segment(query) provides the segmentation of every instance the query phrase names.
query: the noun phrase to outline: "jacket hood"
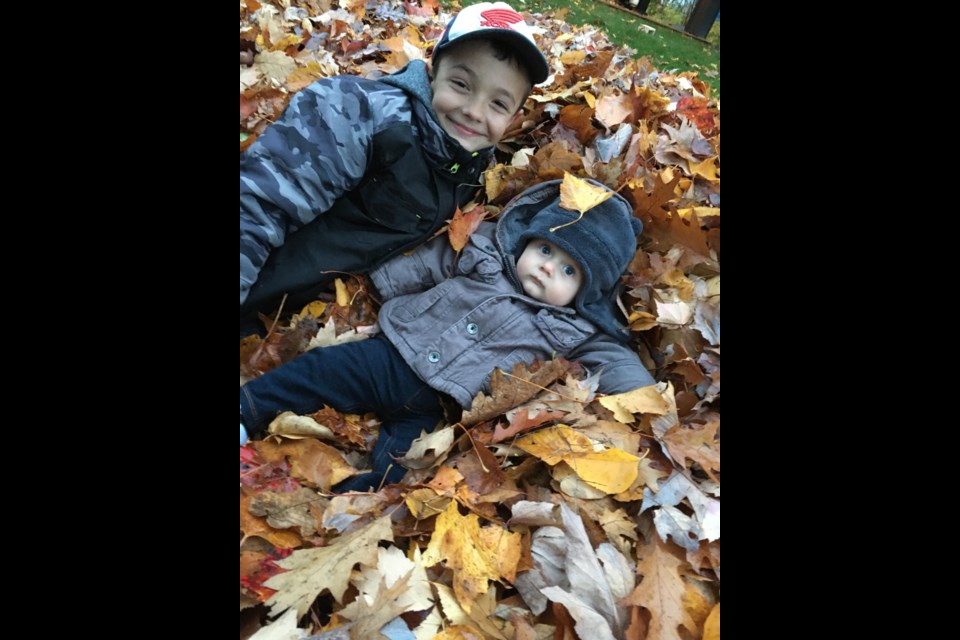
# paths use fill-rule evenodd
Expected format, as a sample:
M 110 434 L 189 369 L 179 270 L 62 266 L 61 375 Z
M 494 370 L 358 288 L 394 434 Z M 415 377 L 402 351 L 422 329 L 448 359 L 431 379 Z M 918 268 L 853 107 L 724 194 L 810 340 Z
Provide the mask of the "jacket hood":
M 496 238 L 502 252 L 508 259 L 507 272 L 516 286 L 520 286 L 516 271 L 516 261 L 531 238 L 544 238 L 561 248 L 577 260 L 584 272 L 583 284 L 573 303 L 576 312 L 607 334 L 622 341 L 630 340 L 630 332 L 622 323 L 623 317 L 616 300 L 622 291 L 620 277 L 636 251 L 636 237 L 642 229 L 642 223 L 634 216 L 632 206 L 618 193 L 585 214 L 579 221 L 557 228 L 578 218 L 578 213 L 559 208 L 559 191 L 562 180 L 552 180 L 531 187 L 514 198 L 502 211 L 497 225 Z M 595 186 L 605 186 L 600 183 L 587 179 Z
M 423 60 L 413 60 L 398 72 L 380 79 L 384 83 L 401 89 L 412 97 L 412 109 L 428 158 L 443 175 L 461 182 L 476 183 L 480 172 L 486 168 L 493 154 L 494 146 L 474 152 L 467 151 L 459 142 L 443 130 L 436 117 L 432 105 L 433 95 L 426 64 Z

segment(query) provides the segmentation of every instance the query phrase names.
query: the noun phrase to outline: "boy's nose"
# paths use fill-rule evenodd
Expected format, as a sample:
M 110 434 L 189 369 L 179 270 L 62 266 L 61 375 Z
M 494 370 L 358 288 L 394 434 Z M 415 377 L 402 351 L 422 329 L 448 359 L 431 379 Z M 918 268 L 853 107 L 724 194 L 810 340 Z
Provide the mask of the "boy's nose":
M 474 121 L 478 121 L 480 118 L 480 109 L 477 100 L 468 100 L 464 105 L 462 110 L 465 115 Z

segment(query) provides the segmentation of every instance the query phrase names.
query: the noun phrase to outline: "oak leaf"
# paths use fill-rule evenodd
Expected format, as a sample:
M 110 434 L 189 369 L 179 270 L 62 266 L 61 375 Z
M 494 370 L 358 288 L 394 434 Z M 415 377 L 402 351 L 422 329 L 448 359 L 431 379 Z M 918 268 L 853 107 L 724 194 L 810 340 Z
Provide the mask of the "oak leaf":
M 677 628 L 681 625 L 695 637 L 699 630 L 695 622 L 683 605 L 686 586 L 679 571 L 684 563 L 676 554 L 676 548 L 654 537 L 651 543 L 642 548 L 643 556 L 638 562 L 637 573 L 644 578 L 637 587 L 619 604 L 644 607 L 651 615 L 647 638 L 651 640 L 683 640 Z
M 699 464 L 704 471 L 715 481 L 719 482 L 719 478 L 713 472 L 720 472 L 720 443 L 716 433 L 720 426 L 719 421 L 712 421 L 697 429 L 687 426 L 676 426 L 663 435 L 661 439 L 667 447 L 672 458 L 685 468 L 687 467 L 686 460 L 690 459 Z
M 562 359 L 556 359 L 547 362 L 537 361 L 528 366 L 523 363 L 516 364 L 512 373 L 508 374 L 499 369 L 494 370 L 490 382 L 491 392 L 489 396 L 479 392 L 473 400 L 470 410 L 463 413 L 461 421 L 464 425 L 469 426 L 498 416 L 530 399 L 542 391 L 547 386 L 566 374 L 570 367 L 570 363 Z
M 385 516 L 335 540 L 327 547 L 295 550 L 289 557 L 276 563 L 287 572 L 271 577 L 264 585 L 277 591 L 266 604 L 271 608 L 271 615 L 276 615 L 292 607 L 296 608 L 298 618 L 303 616 L 316 598 L 324 589 L 328 590 L 337 602 L 341 602 L 349 581 L 353 566 L 358 562 L 370 565 L 376 562 L 379 540 L 394 540 L 390 516 Z

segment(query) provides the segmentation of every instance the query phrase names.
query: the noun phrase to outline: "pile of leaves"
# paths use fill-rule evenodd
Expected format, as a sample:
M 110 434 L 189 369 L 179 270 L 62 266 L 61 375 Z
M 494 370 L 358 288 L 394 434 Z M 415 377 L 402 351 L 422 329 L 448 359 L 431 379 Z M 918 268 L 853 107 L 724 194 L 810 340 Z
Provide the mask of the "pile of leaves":
M 635 51 L 614 47 L 596 28 L 565 25 L 561 14 L 527 16 L 554 72 L 528 99 L 524 116 L 498 147 L 498 163 L 486 172 L 476 206 L 464 207 L 445 230 L 457 249 L 482 219 L 493 219 L 514 194 L 545 180 L 560 178 L 577 190 L 588 176 L 622 193 L 645 224 L 639 249 L 625 275 L 624 310 L 633 332 L 633 346 L 659 384 L 621 395 L 597 395 L 597 380 L 562 359 L 493 373 L 491 394 L 479 394 L 472 407 L 419 439 L 399 463 L 410 469 L 403 482 L 372 493 L 333 495 L 330 487 L 363 470 L 378 425 L 376 416 L 345 415 L 328 408 L 309 416 L 281 415 L 270 427 L 270 435 L 241 448 L 241 637 L 270 638 L 460 640 L 478 638 L 504 640 L 719 639 L 720 332 L 719 327 L 719 105 L 695 74 L 663 75 Z M 414 58 L 426 57 L 451 13 L 430 0 L 379 2 L 312 0 L 241 1 L 241 151 L 282 112 L 292 94 L 319 78 L 344 73 L 375 77 L 395 71 Z M 241 341 L 241 384 L 308 350 L 367 337 L 379 306 L 360 276 L 343 278 L 324 300 L 264 320 L 269 336 Z

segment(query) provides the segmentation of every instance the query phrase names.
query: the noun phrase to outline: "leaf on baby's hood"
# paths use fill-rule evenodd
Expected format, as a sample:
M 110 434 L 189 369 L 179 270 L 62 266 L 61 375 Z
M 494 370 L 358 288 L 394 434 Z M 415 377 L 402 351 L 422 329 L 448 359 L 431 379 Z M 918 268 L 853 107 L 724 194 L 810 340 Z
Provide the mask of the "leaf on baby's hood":
M 569 173 L 566 173 L 560 186 L 560 207 L 572 211 L 577 211 L 582 214 L 613 196 L 614 192 L 608 188 L 594 185 Z

